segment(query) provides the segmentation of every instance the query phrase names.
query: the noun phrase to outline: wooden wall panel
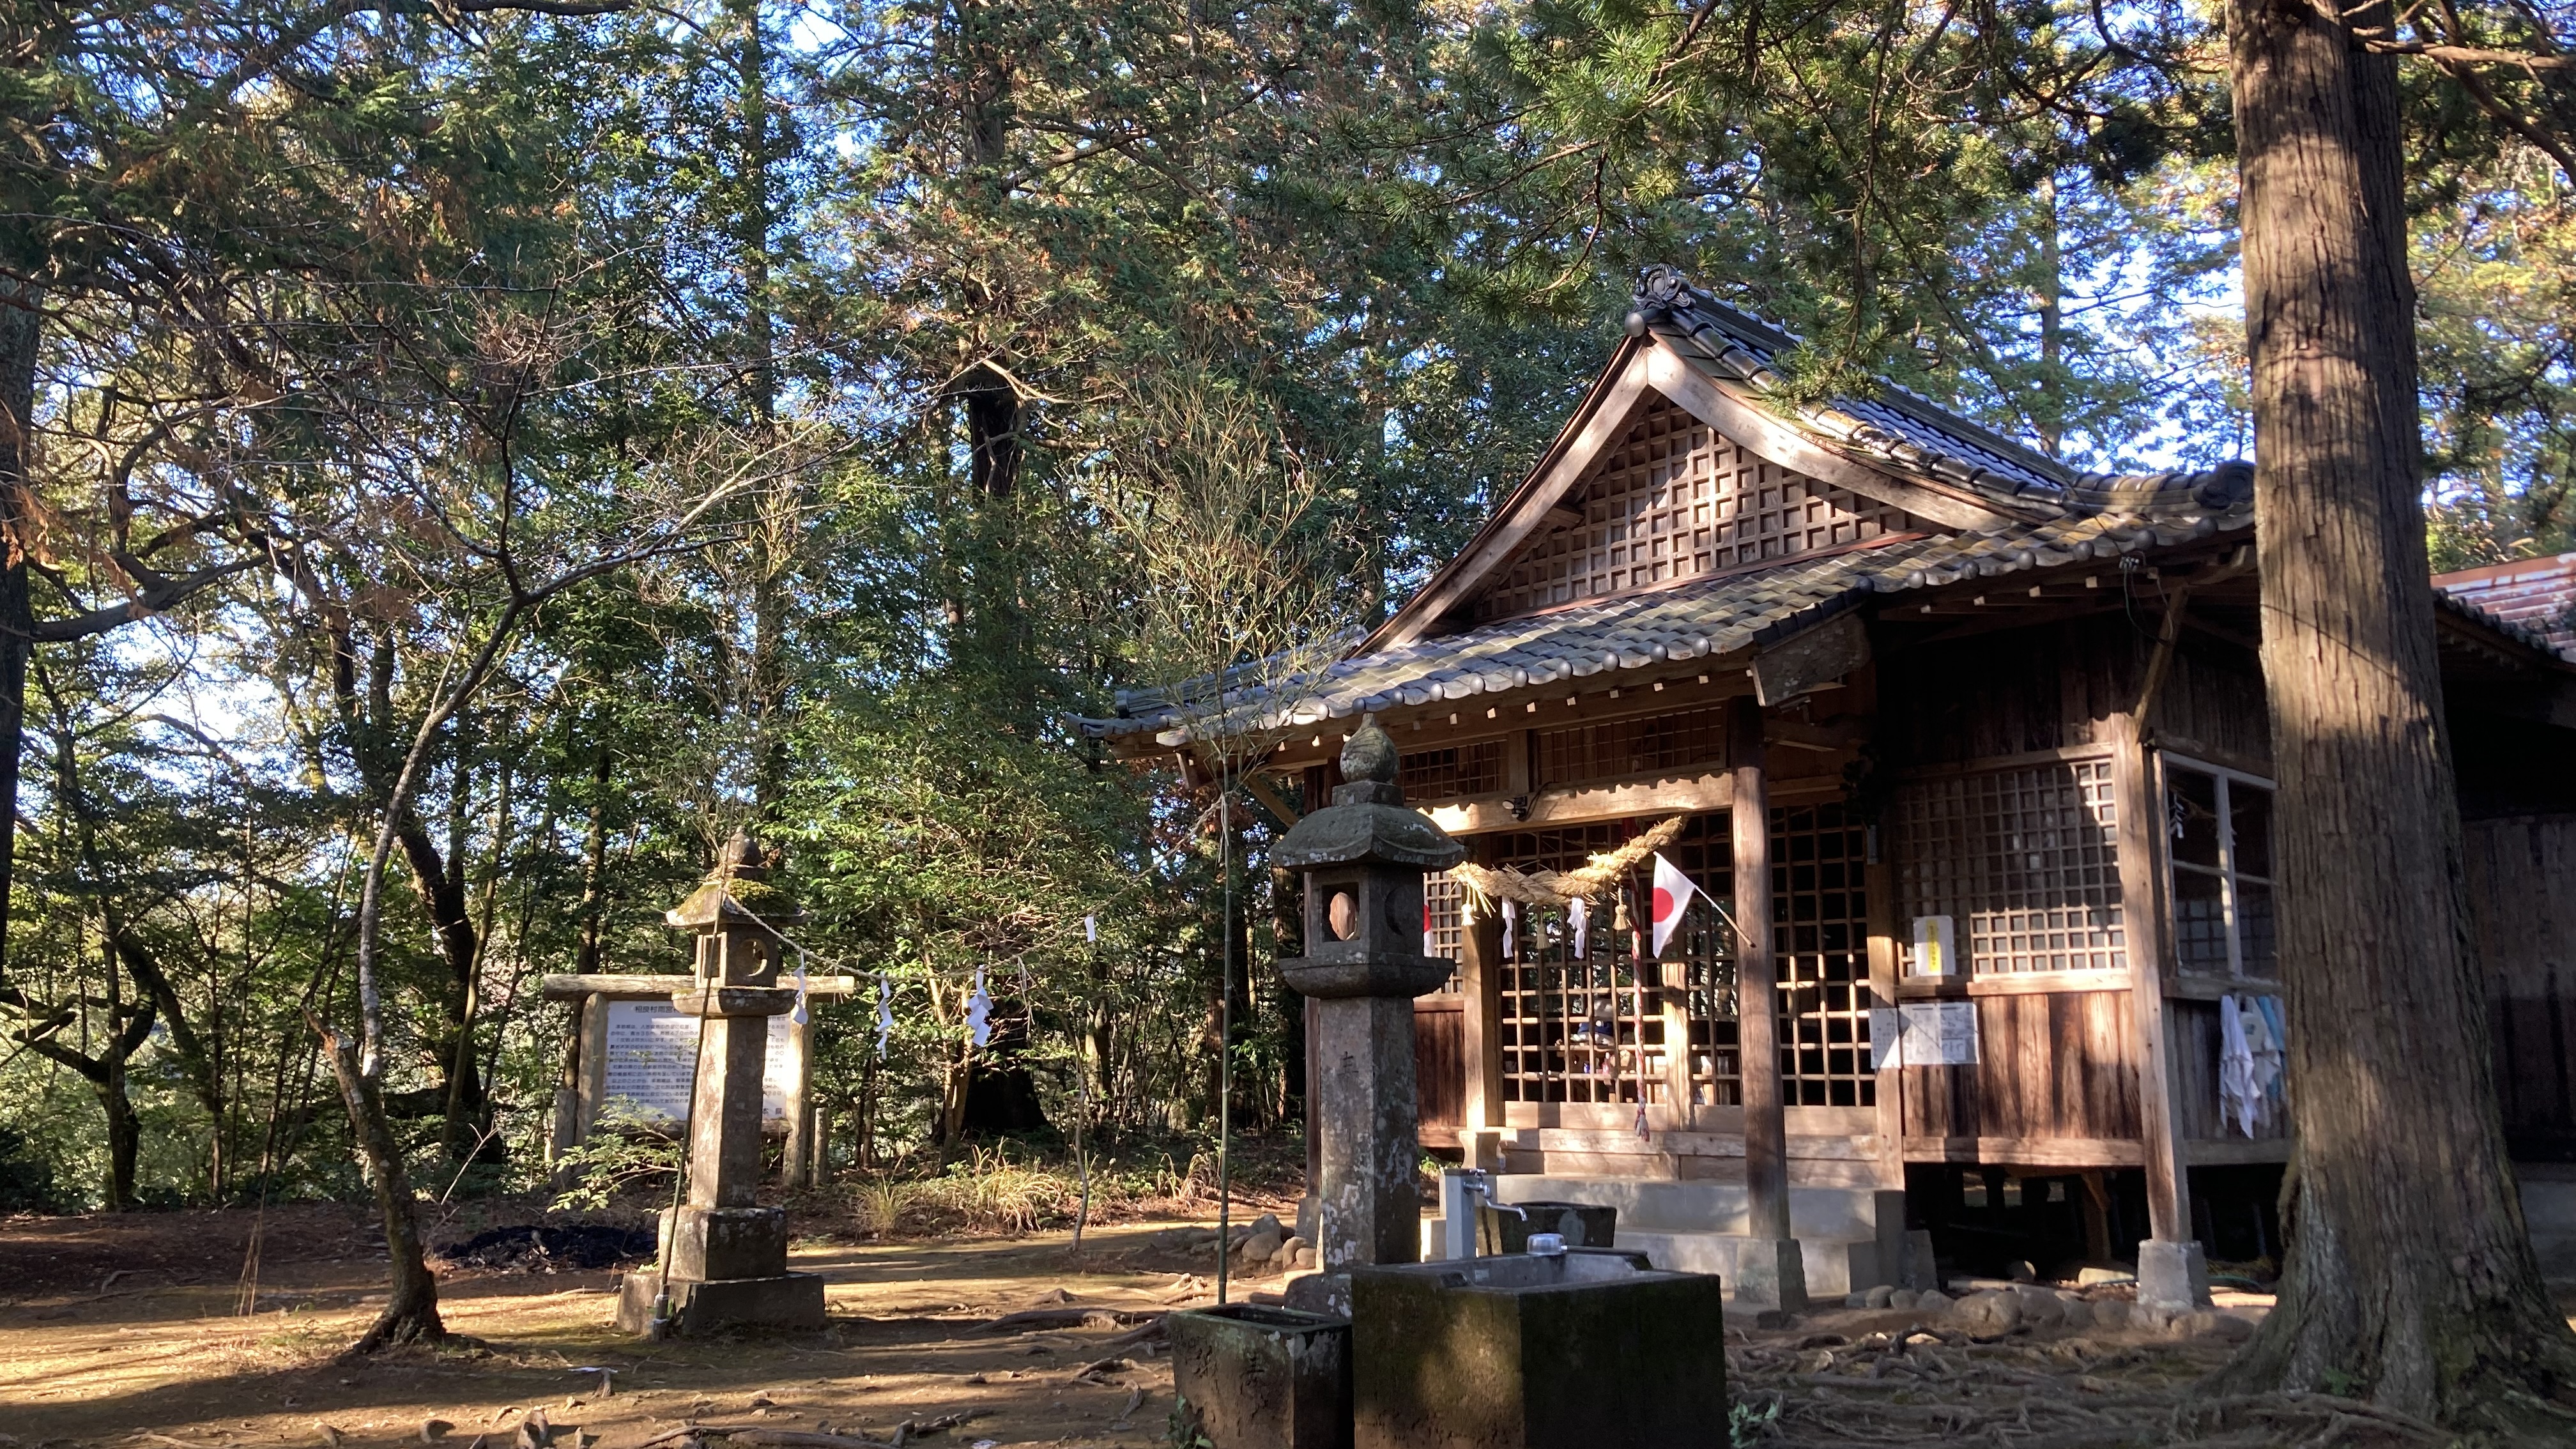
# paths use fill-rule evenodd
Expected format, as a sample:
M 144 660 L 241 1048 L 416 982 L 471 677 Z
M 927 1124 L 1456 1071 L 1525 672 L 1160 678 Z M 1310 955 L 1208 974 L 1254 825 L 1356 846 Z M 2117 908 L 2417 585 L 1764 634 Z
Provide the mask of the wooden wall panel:
M 1982 633 L 1949 641 L 1882 648 L 1883 750 L 1889 763 L 1898 767 L 1946 764 L 2110 742 L 2112 722 L 2135 707 L 2154 640 L 2114 611 Z M 2152 720 L 2159 735 L 2244 761 L 2269 760 L 2269 725 L 2258 661 L 2250 650 L 2186 630 L 2155 701 Z
M 2130 706 L 2143 671 L 2144 647 L 2115 615 L 2070 619 L 1881 651 L 1881 748 L 1889 764 L 1898 768 L 1964 762 L 2105 742 L 2107 721 Z
M 2515 1157 L 2535 1161 L 2576 1161 L 2576 815 L 2538 815 L 2478 820 L 2465 825 L 2466 863 L 2474 935 L 2487 975 L 2496 1079 L 2509 1146 Z
M 1909 1067 L 1903 1072 L 1906 1137 L 1975 1137 L 2025 1139 L 2135 1139 L 2141 1130 L 2133 1005 L 2127 991 L 2023 993 L 1977 997 L 1981 1060 L 1973 1067 Z
M 1466 1119 L 1465 997 L 1450 993 L 1417 999 L 1414 1013 L 1418 1125 L 1421 1143 L 1427 1147 L 1453 1147 L 1459 1145 L 1459 1132 Z
M 2219 1069 L 2222 1033 L 2220 1007 L 2216 1001 L 2169 999 L 2167 1007 L 2171 1026 L 2177 1084 L 2177 1134 L 2182 1140 L 2273 1141 L 2289 1137 L 2286 1111 L 2274 1112 L 2269 1122 L 2258 1122 L 2252 1139 L 2222 1117 L 2219 1096 Z
M 2158 738 L 2193 745 L 2237 763 L 2267 762 L 2271 758 L 2268 711 L 2258 658 L 2250 651 L 2194 633 L 2185 632 L 2151 712 Z

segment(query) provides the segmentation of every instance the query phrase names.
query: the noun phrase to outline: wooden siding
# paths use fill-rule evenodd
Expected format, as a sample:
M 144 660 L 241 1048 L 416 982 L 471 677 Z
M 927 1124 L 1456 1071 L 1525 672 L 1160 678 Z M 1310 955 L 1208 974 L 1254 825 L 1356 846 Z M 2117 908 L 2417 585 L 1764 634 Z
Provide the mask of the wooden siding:
M 2576 1161 L 2576 1032 L 2576 815 L 2537 815 L 2472 821 L 2465 826 L 2467 877 L 2475 936 L 2487 976 L 2497 1085 L 2509 1147 L 2515 1157 L 2535 1161 Z
M 2177 1087 L 2177 1135 L 2187 1141 L 2231 1141 L 2237 1143 L 2286 1140 L 2289 1134 L 2285 1111 L 2275 1111 L 2268 1122 L 2259 1122 L 2251 1139 L 2220 1115 L 2219 1070 L 2221 1051 L 2221 1013 L 2216 1001 L 2168 998 Z
M 1455 993 L 1416 999 L 1414 1017 L 1419 1141 L 1426 1147 L 1457 1147 L 1465 1120 L 1466 1077 L 1464 997 Z
M 2150 718 L 2158 737 L 2176 748 L 2210 754 L 2220 761 L 2259 772 L 2271 758 L 2267 699 L 2257 658 L 2251 651 L 2186 630 L 2156 698 Z
M 1882 644 L 1879 697 L 1890 704 L 1880 717 L 1882 757 L 1895 768 L 1948 765 L 2114 742 L 2114 723 L 2135 707 L 2154 642 L 2121 612 L 2107 612 L 1909 646 Z M 2186 631 L 2154 703 L 2153 720 L 2159 738 L 2218 754 L 2231 765 L 2269 760 L 2268 721 L 2258 664 L 2250 650 Z
M 1975 998 L 1980 1038 L 1979 1063 L 1968 1067 L 1909 1067 L 1904 1070 L 1904 1129 L 1907 1139 L 1985 1138 L 2036 1141 L 2059 1139 L 2136 1139 L 2141 1129 L 2133 1004 L 2126 990 L 2013 994 Z

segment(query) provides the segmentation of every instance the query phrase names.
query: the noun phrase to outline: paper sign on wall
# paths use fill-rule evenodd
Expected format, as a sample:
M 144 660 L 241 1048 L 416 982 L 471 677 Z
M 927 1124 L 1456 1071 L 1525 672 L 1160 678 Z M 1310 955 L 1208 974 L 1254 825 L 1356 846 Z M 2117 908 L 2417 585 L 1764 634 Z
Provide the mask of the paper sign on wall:
M 675 1122 L 685 1118 L 700 1022 L 679 1012 L 668 1000 L 609 1000 L 607 1007 L 604 1095 L 609 1104 L 647 1122 Z M 764 1062 L 763 1117 L 784 1120 L 791 1065 L 788 1017 L 781 1015 L 768 1018 L 769 1038 Z
M 1901 1066 L 1973 1065 L 1979 1062 L 1978 1035 L 1975 1005 L 1972 1001 L 1913 1002 L 1895 1008 L 1877 1007 L 1871 1011 L 1872 1060 L 1874 1069 Z
M 1959 967 L 1956 959 L 1953 918 L 1946 915 L 1928 915 L 1914 918 L 1914 937 L 1910 974 L 1920 976 L 1944 976 L 1958 974 Z

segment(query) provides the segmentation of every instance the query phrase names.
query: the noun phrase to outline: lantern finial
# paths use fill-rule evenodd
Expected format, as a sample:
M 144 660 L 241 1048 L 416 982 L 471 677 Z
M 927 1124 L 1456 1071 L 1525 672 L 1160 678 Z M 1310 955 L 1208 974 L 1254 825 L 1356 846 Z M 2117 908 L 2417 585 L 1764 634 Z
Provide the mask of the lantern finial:
M 1360 727 L 1346 742 L 1340 756 L 1341 771 L 1345 780 L 1365 780 L 1386 783 L 1395 782 L 1398 772 L 1398 753 L 1392 739 L 1376 722 L 1375 713 L 1365 715 Z

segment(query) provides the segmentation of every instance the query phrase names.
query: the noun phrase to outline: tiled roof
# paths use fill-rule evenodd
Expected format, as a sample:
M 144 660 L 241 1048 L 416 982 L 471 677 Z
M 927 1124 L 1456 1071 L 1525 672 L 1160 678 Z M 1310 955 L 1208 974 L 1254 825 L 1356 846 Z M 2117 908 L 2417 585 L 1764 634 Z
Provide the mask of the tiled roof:
M 1237 730 L 1296 725 L 1597 676 L 1607 672 L 1732 653 L 1772 643 L 1857 606 L 1871 597 L 2090 559 L 2107 559 L 2244 528 L 2251 523 L 2250 505 L 2181 521 L 2157 521 L 2113 514 L 2011 526 L 1991 533 L 1903 539 L 1780 564 L 1757 572 L 1716 575 L 1507 620 L 1335 661 L 1288 685 L 1228 701 Z M 1158 696 L 1123 697 L 1120 718 L 1081 722 L 1100 737 L 1171 731 L 1182 723 L 1182 712 Z
M 1992 531 L 1898 540 L 1591 601 L 1352 655 L 1279 685 L 1241 689 L 1225 705 L 1238 730 L 1295 725 L 1526 687 L 1766 645 L 1855 606 L 1870 594 L 1889 594 L 2088 558 L 2108 558 L 2248 527 L 2252 519 L 2252 468 L 2238 461 L 2208 471 L 2125 475 L 2080 474 L 1912 394 L 1891 387 L 1881 398 L 1835 401 L 1780 415 L 1828 446 L 1889 472 L 1976 497 L 2013 522 Z M 1777 387 L 1773 362 L 1797 342 L 1791 334 L 1698 292 L 1667 267 L 1642 274 L 1628 330 L 1653 336 L 1723 385 L 1763 394 Z M 1175 730 L 1183 715 L 1164 693 L 1122 695 L 1115 719 L 1080 721 L 1090 733 L 1109 737 Z M 1237 676 L 1249 682 L 1270 672 L 1257 666 Z
M 2118 475 L 2078 472 L 1899 387 L 1886 383 L 1879 395 L 1781 410 L 1782 416 L 1827 445 L 1903 476 L 1968 490 L 2016 517 L 2076 517 L 2115 513 L 2187 520 L 2201 513 L 2225 512 L 2251 500 L 2251 466 L 2233 463 L 2209 471 Z M 1640 275 L 1628 328 L 1633 335 L 1653 335 L 1712 376 L 1758 395 L 1774 393 L 1781 381 L 1773 365 L 1799 341 L 1793 334 L 1702 293 L 1669 267 L 1652 267 Z
M 2576 661 L 2576 553 L 2567 553 L 2434 576 L 2438 598 L 2528 644 Z

